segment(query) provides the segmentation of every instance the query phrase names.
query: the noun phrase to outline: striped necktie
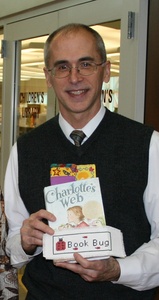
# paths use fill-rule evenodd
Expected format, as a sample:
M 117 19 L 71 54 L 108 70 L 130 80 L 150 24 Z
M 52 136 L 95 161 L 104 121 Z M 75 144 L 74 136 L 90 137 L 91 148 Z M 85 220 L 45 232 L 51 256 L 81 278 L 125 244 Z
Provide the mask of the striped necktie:
M 75 146 L 79 147 L 81 144 L 85 136 L 86 136 L 83 131 L 78 130 L 74 130 L 70 135 L 70 136 L 73 140 L 75 144 Z

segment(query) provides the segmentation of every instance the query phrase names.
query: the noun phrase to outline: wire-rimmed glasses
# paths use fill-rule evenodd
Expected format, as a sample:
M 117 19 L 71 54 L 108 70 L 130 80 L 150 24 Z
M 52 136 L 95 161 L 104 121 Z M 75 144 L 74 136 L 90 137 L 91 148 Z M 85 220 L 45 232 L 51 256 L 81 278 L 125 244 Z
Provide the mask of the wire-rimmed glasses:
M 48 69 L 52 76 L 58 78 L 63 78 L 68 77 L 71 72 L 72 69 L 77 69 L 78 73 L 83 76 L 87 76 L 91 75 L 95 72 L 96 72 L 98 66 L 100 66 L 104 64 L 105 62 L 100 63 L 98 64 L 94 62 L 90 61 L 84 61 L 77 64 L 79 65 L 75 67 L 68 65 L 70 64 L 64 63 L 60 63 L 55 66 L 51 69 Z

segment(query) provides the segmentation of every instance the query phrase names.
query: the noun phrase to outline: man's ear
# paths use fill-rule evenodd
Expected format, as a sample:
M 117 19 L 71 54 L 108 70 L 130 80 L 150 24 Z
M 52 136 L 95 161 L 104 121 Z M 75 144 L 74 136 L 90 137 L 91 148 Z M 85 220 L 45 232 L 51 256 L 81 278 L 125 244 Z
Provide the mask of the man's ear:
M 111 65 L 110 61 L 106 61 L 104 68 L 104 77 L 103 81 L 106 83 L 108 83 L 110 79 L 110 69 Z
M 45 75 L 46 81 L 48 88 L 51 88 L 52 86 L 51 80 L 49 79 L 51 79 L 50 76 L 50 75 L 47 69 L 44 67 L 43 70 Z

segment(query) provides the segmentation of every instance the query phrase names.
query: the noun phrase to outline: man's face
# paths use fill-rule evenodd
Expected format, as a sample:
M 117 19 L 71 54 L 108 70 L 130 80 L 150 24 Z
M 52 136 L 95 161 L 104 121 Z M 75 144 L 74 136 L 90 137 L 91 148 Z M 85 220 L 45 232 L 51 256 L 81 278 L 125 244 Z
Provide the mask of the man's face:
M 60 111 L 66 120 L 69 121 L 70 119 L 70 114 L 75 115 L 90 116 L 91 119 L 98 111 L 100 107 L 101 103 L 101 90 L 103 81 L 108 82 L 110 73 L 110 67 L 109 62 L 105 64 L 97 67 L 97 70 L 92 74 L 88 76 L 81 76 L 77 69 L 73 68 L 70 73 L 68 77 L 63 78 L 59 78 L 53 77 L 50 73 L 45 70 L 46 79 L 49 87 L 53 87 L 58 99 L 59 103 L 59 107 Z M 61 34 L 54 39 L 51 44 L 51 48 L 50 69 L 55 66 L 59 62 L 64 62 L 68 64 L 72 67 L 77 67 L 79 63 L 84 60 L 92 61 L 98 64 L 102 62 L 100 56 L 97 51 L 94 38 L 91 35 L 91 34 L 84 30 L 79 31 L 70 33 L 66 35 Z

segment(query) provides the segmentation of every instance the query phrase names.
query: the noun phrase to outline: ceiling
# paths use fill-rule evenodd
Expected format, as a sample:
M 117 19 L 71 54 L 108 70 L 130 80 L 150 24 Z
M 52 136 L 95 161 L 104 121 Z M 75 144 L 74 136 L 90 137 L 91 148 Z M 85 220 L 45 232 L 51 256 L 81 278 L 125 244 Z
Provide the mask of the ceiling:
M 34 78 L 40 79 L 44 79 L 43 66 L 44 68 L 43 55 L 43 50 L 45 41 L 48 36 L 42 36 L 44 37 L 39 37 L 22 41 L 21 62 L 21 80 L 26 81 L 30 80 Z M 114 21 L 116 22 L 111 22 L 103 24 L 93 26 L 91 27 L 98 31 L 103 38 L 107 51 L 107 57 L 111 62 L 111 76 L 119 76 L 120 56 L 120 21 Z M 4 59 L 0 58 L 0 81 L 2 81 L 3 60 Z M 0 36 L 0 40 L 4 39 L 2 33 Z

